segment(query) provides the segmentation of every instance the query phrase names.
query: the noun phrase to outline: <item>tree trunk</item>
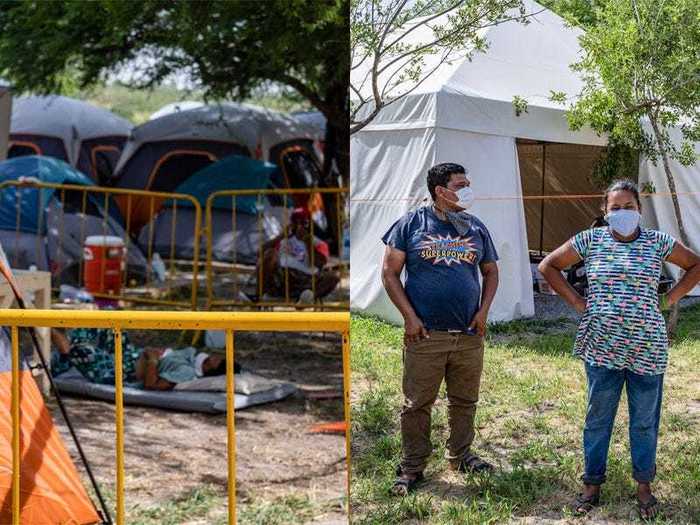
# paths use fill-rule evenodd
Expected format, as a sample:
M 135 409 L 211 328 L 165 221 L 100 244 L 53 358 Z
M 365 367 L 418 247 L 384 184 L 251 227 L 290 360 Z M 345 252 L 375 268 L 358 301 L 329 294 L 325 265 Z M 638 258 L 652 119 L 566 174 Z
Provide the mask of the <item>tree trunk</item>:
M 670 168 L 668 153 L 663 143 L 662 136 L 654 115 L 649 115 L 650 121 L 660 152 L 673 204 L 675 217 L 677 221 L 681 241 L 687 246 L 689 246 L 689 241 L 682 216 L 680 205 L 678 200 L 677 191 L 674 178 Z M 672 308 L 669 317 L 667 329 L 669 337 L 672 338 L 675 334 L 680 315 L 680 307 L 678 302 Z M 682 276 L 684 271 L 680 270 L 679 275 L 679 280 Z
M 332 93 L 329 102 L 330 109 L 324 112 L 326 119 L 326 127 L 324 159 L 321 187 L 348 187 L 350 170 L 348 96 L 346 87 L 340 86 Z M 325 194 L 323 198 L 326 217 L 328 222 L 332 253 L 339 254 L 342 243 L 343 218 L 345 207 L 345 200 L 341 194 Z

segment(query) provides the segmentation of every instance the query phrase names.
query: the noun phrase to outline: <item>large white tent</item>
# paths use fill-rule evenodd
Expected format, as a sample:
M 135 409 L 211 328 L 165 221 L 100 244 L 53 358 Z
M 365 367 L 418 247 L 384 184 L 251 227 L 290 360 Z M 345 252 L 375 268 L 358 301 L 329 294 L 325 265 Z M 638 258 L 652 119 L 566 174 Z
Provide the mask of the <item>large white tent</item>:
M 482 33 L 489 45 L 487 52 L 441 64 L 435 73 L 405 96 L 381 110 L 372 122 L 351 137 L 351 308 L 395 322 L 402 320 L 384 292 L 381 281 L 380 266 L 384 248 L 380 238 L 396 219 L 430 199 L 426 185 L 427 169 L 440 162 L 458 162 L 468 169 L 477 200 L 471 212 L 483 220 L 492 233 L 500 256 L 501 284 L 491 311 L 491 320 L 507 320 L 534 315 L 533 292 L 520 173 L 516 140 L 521 139 L 585 146 L 606 146 L 607 140 L 588 129 L 574 132 L 569 129 L 564 106 L 550 100 L 551 91 L 562 92 L 573 98 L 579 93 L 582 83 L 569 66 L 582 58 L 579 43 L 580 30 L 567 25 L 563 19 L 533 1 L 525 0 L 526 10 L 533 15 L 527 24 L 508 22 L 485 29 Z M 409 34 L 417 43 L 430 39 L 429 28 L 423 26 Z M 527 111 L 517 115 L 512 102 L 516 95 L 529 101 Z M 430 71 L 441 57 L 427 57 L 424 71 Z M 368 72 L 357 67 L 352 78 L 359 83 Z M 369 82 L 362 86 L 369 93 Z

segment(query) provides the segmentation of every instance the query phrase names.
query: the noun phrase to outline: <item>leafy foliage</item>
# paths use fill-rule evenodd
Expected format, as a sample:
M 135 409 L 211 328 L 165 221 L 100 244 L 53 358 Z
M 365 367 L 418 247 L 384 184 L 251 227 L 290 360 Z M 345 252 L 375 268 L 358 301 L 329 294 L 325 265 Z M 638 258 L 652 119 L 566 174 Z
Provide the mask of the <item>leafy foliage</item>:
M 75 0 L 44 2 L 24 0 L 4 3 L 0 13 L 0 76 L 9 79 L 18 91 L 50 92 L 70 92 L 103 82 L 117 74 L 132 87 L 150 88 L 176 78 L 189 78 L 205 99 L 245 99 L 262 86 L 271 84 L 278 89 L 292 88 L 323 112 L 336 136 L 332 141 L 342 169 L 348 167 L 341 147 L 347 134 L 348 80 L 348 0 L 267 0 L 264 4 L 240 0 L 215 0 L 196 2 L 174 2 L 162 0 L 127 2 L 96 0 L 88 3 Z
M 585 29 L 592 27 L 597 23 L 597 8 L 602 4 L 604 0 L 540 0 L 540 3 L 560 16 L 565 19 L 572 25 L 579 26 Z
M 580 99 L 575 102 L 569 114 L 570 125 L 576 130 L 587 123 L 598 132 L 607 133 L 614 143 L 628 146 L 643 153 L 656 162 L 664 152 L 687 166 L 696 160 L 691 143 L 700 138 L 700 45 L 700 0 L 673 0 L 662 2 L 651 0 L 609 0 L 596 11 L 597 24 L 581 37 L 581 44 L 585 52 L 584 58 L 572 67 L 583 76 L 585 83 Z M 672 127 L 680 127 L 683 140 L 679 143 L 672 141 L 668 130 Z M 644 128 L 644 121 L 659 125 L 658 137 Z
M 353 97 L 351 103 L 351 133 L 358 131 L 368 124 L 381 109 L 414 91 L 443 65 L 457 59 L 471 58 L 474 54 L 486 51 L 489 45 L 482 29 L 508 21 L 527 23 L 528 15 L 521 0 L 478 0 L 466 2 L 459 0 L 351 0 L 351 89 Z M 425 38 L 413 38 L 421 34 Z

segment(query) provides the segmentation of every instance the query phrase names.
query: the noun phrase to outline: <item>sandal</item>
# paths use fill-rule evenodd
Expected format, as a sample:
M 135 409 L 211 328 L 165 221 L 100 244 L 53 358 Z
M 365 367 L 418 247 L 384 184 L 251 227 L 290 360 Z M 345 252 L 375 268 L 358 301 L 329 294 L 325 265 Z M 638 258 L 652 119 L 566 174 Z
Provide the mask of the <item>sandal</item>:
M 401 477 L 404 475 L 401 470 L 400 465 L 397 469 L 397 477 L 390 491 L 391 494 L 395 496 L 406 496 L 416 488 L 418 484 L 424 480 L 424 476 L 422 472 L 416 473 L 415 478 L 409 479 L 411 478 Z
M 644 502 L 637 498 L 638 504 L 638 508 L 640 515 L 641 519 L 645 521 L 654 519 L 658 514 L 658 506 L 659 502 L 652 494 L 648 501 Z
M 587 497 L 580 493 L 576 497 L 571 507 L 574 515 L 579 516 L 584 516 L 590 513 L 595 507 L 599 505 L 600 501 L 600 493 L 595 494 Z
M 495 467 L 474 454 L 468 454 L 463 458 L 455 468 L 458 472 L 468 473 L 491 472 L 495 470 Z

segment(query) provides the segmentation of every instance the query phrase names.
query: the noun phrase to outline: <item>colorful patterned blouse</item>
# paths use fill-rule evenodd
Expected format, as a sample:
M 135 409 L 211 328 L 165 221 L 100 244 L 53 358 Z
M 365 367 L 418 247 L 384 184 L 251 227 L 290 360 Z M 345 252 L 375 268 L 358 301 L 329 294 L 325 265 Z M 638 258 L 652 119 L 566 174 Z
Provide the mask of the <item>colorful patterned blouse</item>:
M 589 285 L 589 291 L 586 309 L 579 326 L 574 347 L 574 354 L 579 356 L 589 364 L 614 369 L 627 369 L 637 374 L 648 375 L 662 374 L 666 370 L 668 343 L 665 322 L 659 307 L 658 287 L 663 262 L 672 252 L 675 241 L 670 235 L 652 229 L 641 229 L 638 239 L 628 242 L 615 240 L 608 227 L 585 230 L 571 239 L 572 246 L 584 261 Z

